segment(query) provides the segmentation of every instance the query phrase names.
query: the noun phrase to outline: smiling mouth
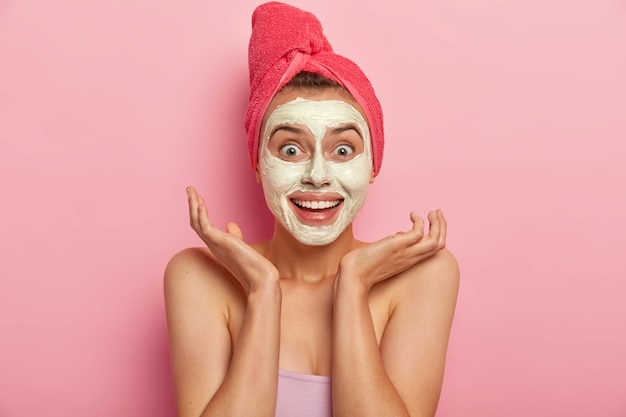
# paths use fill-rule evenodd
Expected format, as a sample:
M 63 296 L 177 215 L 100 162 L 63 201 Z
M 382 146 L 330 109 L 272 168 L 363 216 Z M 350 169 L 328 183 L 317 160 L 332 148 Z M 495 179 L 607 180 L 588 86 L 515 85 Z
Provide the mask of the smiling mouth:
M 313 210 L 323 210 L 332 209 L 338 206 L 344 200 L 340 199 L 338 200 L 318 201 L 304 200 L 292 199 L 292 202 L 298 207 L 302 209 Z

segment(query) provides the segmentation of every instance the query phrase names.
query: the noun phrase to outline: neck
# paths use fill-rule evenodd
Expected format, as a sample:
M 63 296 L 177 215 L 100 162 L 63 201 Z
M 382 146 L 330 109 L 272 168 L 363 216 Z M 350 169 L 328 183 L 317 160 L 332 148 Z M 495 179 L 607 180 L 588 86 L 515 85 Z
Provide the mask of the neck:
M 319 282 L 329 279 L 334 279 L 341 259 L 345 254 L 362 244 L 354 239 L 351 223 L 336 240 L 327 245 L 321 246 L 309 246 L 299 242 L 277 222 L 273 237 L 267 244 L 264 255 L 275 265 L 279 272 L 281 278 L 298 280 L 310 283 Z

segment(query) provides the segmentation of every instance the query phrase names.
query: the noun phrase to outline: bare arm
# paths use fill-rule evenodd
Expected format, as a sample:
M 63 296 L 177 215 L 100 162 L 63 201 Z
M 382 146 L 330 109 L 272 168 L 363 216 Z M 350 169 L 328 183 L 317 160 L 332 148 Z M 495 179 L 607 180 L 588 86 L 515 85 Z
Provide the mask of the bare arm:
M 445 241 L 445 221 L 439 213 L 431 214 L 431 234 L 422 240 L 423 229 L 416 218 L 413 231 L 391 237 L 365 248 L 361 254 L 343 262 L 336 284 L 334 317 L 333 376 L 333 403 L 335 416 L 434 416 L 441 387 L 446 348 L 457 294 L 459 273 L 456 262 L 449 252 L 440 250 Z M 395 297 L 391 306 L 392 312 L 379 347 L 377 342 L 368 303 L 368 294 L 371 286 L 394 275 Z
M 181 252 L 170 261 L 165 273 L 165 301 L 179 417 L 240 416 L 273 416 L 275 412 L 278 366 L 281 295 L 277 272 L 270 263 L 241 240 L 241 232 L 233 225 L 229 225 L 229 233 L 221 232 L 209 223 L 203 201 L 194 192 L 190 194 L 191 224 L 211 250 L 195 249 Z M 238 337 L 233 345 L 229 325 L 229 304 L 243 299 L 245 314 Z

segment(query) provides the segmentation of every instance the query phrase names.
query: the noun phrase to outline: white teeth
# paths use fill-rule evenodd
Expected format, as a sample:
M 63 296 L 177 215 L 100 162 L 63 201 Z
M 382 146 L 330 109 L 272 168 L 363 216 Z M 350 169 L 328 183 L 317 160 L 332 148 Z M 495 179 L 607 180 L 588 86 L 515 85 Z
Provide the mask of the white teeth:
M 341 200 L 325 201 L 321 201 L 299 200 L 292 200 L 298 206 L 304 208 L 316 210 L 319 209 L 326 209 L 334 207 L 339 204 Z

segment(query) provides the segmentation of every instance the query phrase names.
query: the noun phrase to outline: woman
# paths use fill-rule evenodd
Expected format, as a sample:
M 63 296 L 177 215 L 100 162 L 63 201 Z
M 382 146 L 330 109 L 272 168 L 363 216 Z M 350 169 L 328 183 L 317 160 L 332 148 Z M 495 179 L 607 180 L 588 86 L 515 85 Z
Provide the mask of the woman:
M 363 204 L 369 183 L 373 182 L 382 162 L 382 112 L 368 80 L 354 63 L 333 53 L 315 16 L 282 3 L 266 3 L 255 10 L 250 48 L 251 94 L 246 123 L 253 167 L 275 221 L 274 235 L 268 241 L 247 245 L 237 224 L 229 223 L 225 232 L 210 223 L 205 203 L 193 188 L 188 188 L 190 223 L 207 247 L 183 250 L 170 261 L 165 272 L 165 296 L 178 416 L 434 416 L 441 388 L 447 343 L 458 289 L 459 274 L 456 262 L 445 246 L 446 223 L 440 210 L 428 213 L 429 231 L 426 236 L 422 219 L 411 212 L 412 229 L 369 244 L 355 239 L 351 223 Z

